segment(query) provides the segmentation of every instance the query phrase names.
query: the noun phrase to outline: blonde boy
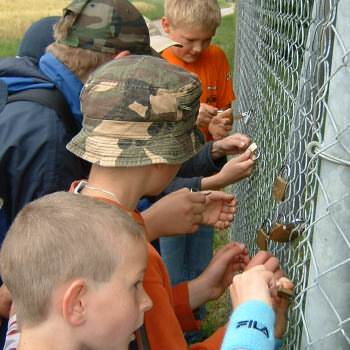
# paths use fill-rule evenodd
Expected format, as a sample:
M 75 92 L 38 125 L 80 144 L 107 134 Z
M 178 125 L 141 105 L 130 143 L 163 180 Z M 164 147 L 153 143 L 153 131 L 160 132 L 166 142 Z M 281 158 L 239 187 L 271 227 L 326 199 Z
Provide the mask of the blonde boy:
M 202 85 L 201 106 L 199 115 L 197 121 L 198 125 L 205 134 L 207 139 L 218 139 L 224 137 L 230 129 L 231 125 L 225 127 L 224 123 L 221 123 L 225 118 L 230 117 L 231 109 L 223 114 L 218 114 L 218 110 L 226 109 L 230 107 L 232 101 L 235 97 L 233 92 L 230 68 L 226 57 L 224 53 L 219 47 L 210 44 L 212 38 L 215 34 L 217 28 L 221 21 L 221 17 L 220 8 L 216 0 L 165 0 L 164 11 L 165 15 L 162 19 L 162 25 L 169 38 L 181 44 L 183 47 L 173 47 L 169 48 L 163 52 L 162 56 L 172 63 L 179 65 L 185 69 L 197 74 L 201 81 Z
M 207 141 L 223 139 L 231 129 L 232 123 L 228 120 L 232 113 L 230 107 L 231 103 L 234 98 L 230 69 L 225 53 L 219 47 L 209 44 L 221 21 L 221 13 L 217 0 L 165 0 L 162 22 L 163 29 L 170 39 L 180 43 L 182 47 L 173 46 L 163 51 L 162 56 L 170 62 L 196 74 L 199 78 L 202 85 L 201 102 L 198 116 L 196 122 Z M 212 255 L 212 245 L 214 232 L 211 227 L 201 226 L 194 236 L 183 236 L 160 239 L 160 247 L 163 259 L 168 269 L 172 282 L 176 284 L 184 280 L 193 278 L 199 275 L 209 263 Z M 221 114 L 218 110 L 227 110 Z M 197 250 L 201 251 L 200 255 L 196 254 Z
M 60 192 L 43 197 L 29 204 L 20 212 L 11 227 L 2 247 L 0 263 L 2 276 L 13 297 L 22 332 L 19 349 L 24 350 L 34 349 L 41 350 L 57 348 L 69 350 L 77 349 L 126 350 L 135 330 L 142 325 L 144 312 L 151 308 L 152 302 L 144 290 L 142 282 L 147 263 L 147 248 L 143 230 L 124 212 L 101 201 L 69 193 Z

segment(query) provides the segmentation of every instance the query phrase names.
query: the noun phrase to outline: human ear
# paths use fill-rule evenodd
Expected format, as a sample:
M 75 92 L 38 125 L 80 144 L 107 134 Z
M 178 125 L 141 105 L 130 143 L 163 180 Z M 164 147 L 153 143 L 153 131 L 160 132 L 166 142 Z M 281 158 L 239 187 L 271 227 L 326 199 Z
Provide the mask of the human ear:
M 125 57 L 129 55 L 130 55 L 130 51 L 126 50 L 123 50 L 125 51 L 122 51 L 116 55 L 113 59 L 116 60 L 116 59 Z
M 161 24 L 164 32 L 168 34 L 170 33 L 170 22 L 168 18 L 168 17 L 163 16 L 161 20 Z
M 78 326 L 84 323 L 86 318 L 86 308 L 87 306 L 86 295 L 88 287 L 85 280 L 79 279 L 73 281 L 66 290 L 63 297 L 62 304 L 62 311 L 64 319 L 74 326 Z

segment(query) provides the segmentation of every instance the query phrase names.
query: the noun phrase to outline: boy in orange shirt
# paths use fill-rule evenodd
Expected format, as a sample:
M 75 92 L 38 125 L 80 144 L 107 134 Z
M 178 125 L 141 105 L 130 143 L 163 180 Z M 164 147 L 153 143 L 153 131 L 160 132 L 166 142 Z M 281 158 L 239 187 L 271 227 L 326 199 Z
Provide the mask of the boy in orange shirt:
M 180 43 L 182 47 L 173 46 L 163 51 L 162 56 L 170 62 L 196 74 L 201 81 L 202 89 L 200 109 L 196 122 L 207 141 L 220 139 L 226 136 L 232 128 L 232 111 L 230 107 L 231 103 L 235 98 L 232 85 L 231 73 L 228 61 L 222 49 L 210 43 L 221 20 L 221 13 L 217 0 L 165 0 L 162 22 L 163 29 L 170 39 Z M 202 272 L 209 262 L 212 256 L 213 228 L 206 226 L 201 226 L 196 234 L 160 239 L 160 248 L 162 256 L 171 277 L 172 283 L 176 284 L 188 279 L 194 278 Z M 220 114 L 219 110 L 226 110 Z
M 201 106 L 197 120 L 197 124 L 201 129 L 207 140 L 214 139 L 219 139 L 227 135 L 230 130 L 232 125 L 225 125 L 232 112 L 230 109 L 224 113 L 218 113 L 219 110 L 228 109 L 235 98 L 232 86 L 231 72 L 226 56 L 222 49 L 210 43 L 221 20 L 220 8 L 216 0 L 166 0 L 164 9 L 165 15 L 162 19 L 162 23 L 163 29 L 171 39 L 181 44 L 182 47 L 171 47 L 163 51 L 162 56 L 170 62 L 198 75 L 202 85 Z

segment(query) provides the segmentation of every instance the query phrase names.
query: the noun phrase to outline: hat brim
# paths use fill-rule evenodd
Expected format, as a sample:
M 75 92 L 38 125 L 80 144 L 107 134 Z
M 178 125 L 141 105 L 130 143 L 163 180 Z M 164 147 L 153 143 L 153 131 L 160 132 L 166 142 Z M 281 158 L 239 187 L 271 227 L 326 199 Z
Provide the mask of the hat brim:
M 162 35 L 153 35 L 151 36 L 150 37 L 150 44 L 153 49 L 157 52 L 160 53 L 166 49 L 173 46 L 182 47 L 183 47 L 183 45 L 166 37 Z
M 111 136 L 101 135 L 95 135 L 83 128 L 71 141 L 67 146 L 68 150 L 77 156 L 91 163 L 106 167 L 124 167 L 143 166 L 153 164 L 181 164 L 196 154 L 203 145 L 203 138 L 198 129 L 194 127 L 192 132 L 174 137 L 167 135 L 152 137 L 147 140 L 133 140 L 129 138 L 116 138 Z

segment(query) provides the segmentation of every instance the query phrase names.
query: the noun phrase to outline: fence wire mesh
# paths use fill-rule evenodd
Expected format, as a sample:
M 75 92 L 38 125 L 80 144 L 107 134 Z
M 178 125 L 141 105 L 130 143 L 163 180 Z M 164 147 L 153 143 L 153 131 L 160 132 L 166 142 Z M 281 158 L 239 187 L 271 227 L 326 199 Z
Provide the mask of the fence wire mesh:
M 231 188 L 239 200 L 239 208 L 232 230 L 232 239 L 245 242 L 252 254 L 258 250 L 256 240 L 259 229 L 263 227 L 269 238 L 268 249 L 278 256 L 285 271 L 295 284 L 295 295 L 288 317 L 288 330 L 284 340 L 284 349 L 350 349 L 350 161 L 350 0 L 242 0 L 237 2 L 237 14 L 235 71 L 234 76 L 237 99 L 233 106 L 236 114 L 244 112 L 243 117 L 234 125 L 235 131 L 249 134 L 258 146 L 260 154 L 253 175 Z M 275 200 L 272 191 L 278 174 L 288 182 L 284 201 Z M 284 224 L 293 229 L 284 243 L 272 241 L 276 223 Z

